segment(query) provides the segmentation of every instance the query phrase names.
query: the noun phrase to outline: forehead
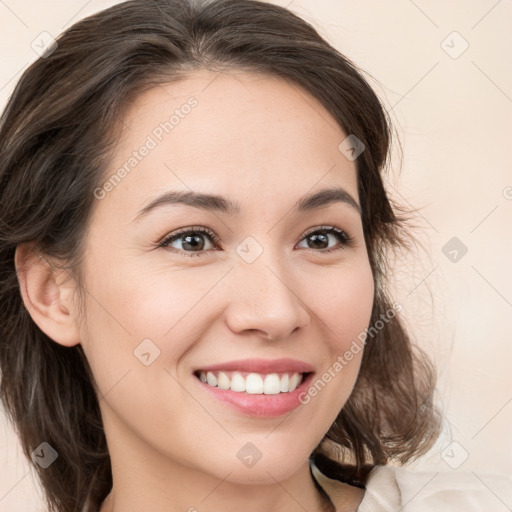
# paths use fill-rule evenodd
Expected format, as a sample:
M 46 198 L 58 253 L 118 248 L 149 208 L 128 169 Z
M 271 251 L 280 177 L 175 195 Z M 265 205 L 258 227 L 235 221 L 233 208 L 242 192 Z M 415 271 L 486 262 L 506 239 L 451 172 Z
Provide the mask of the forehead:
M 217 73 L 203 70 L 194 72 L 177 82 L 155 87 L 141 94 L 132 104 L 123 118 L 123 133 L 105 179 L 124 168 L 122 180 L 109 195 L 109 201 L 126 201 L 135 208 L 144 200 L 165 188 L 193 189 L 230 195 L 237 199 L 249 197 L 255 192 L 286 200 L 289 194 L 300 197 L 322 180 L 321 185 L 342 184 L 357 200 L 357 184 L 355 164 L 344 156 L 339 147 L 347 135 L 328 111 L 313 97 L 297 85 L 274 76 L 230 70 Z

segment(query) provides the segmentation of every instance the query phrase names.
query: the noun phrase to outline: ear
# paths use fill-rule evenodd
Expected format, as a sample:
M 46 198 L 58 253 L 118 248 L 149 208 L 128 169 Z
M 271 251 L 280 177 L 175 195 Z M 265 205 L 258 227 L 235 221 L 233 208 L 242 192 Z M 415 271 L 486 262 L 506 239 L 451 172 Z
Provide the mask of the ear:
M 77 312 L 73 312 L 73 296 L 75 281 L 67 270 L 55 267 L 29 243 L 22 243 L 17 246 L 15 254 L 15 264 L 22 297 L 25 306 L 34 321 L 43 332 L 50 338 L 61 345 L 69 347 L 80 343 L 79 331 L 77 326 L 76 317 Z

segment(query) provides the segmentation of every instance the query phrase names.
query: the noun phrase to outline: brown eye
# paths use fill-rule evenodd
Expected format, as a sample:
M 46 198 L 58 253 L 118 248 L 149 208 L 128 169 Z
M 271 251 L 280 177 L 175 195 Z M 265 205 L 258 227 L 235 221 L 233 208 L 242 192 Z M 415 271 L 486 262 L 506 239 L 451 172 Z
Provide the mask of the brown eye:
M 213 246 L 218 241 L 218 237 L 210 230 L 205 228 L 188 228 L 169 235 L 157 246 L 160 247 L 167 248 L 181 253 L 187 256 L 198 256 L 210 249 L 207 246 L 209 242 Z M 179 241 L 181 247 L 171 247 L 171 244 L 177 241 Z
M 329 252 L 351 246 L 353 245 L 353 240 L 346 232 L 338 228 L 331 226 L 325 226 L 327 227 L 318 228 L 314 231 L 310 232 L 304 236 L 303 240 L 306 240 L 308 244 L 307 249 L 317 249 L 317 252 Z M 337 246 L 329 247 L 329 242 L 334 239 L 341 245 Z
M 219 245 L 219 238 L 208 228 L 196 227 L 182 229 L 169 235 L 156 247 L 166 248 L 174 252 L 177 252 L 186 256 L 200 256 L 212 249 L 218 250 L 214 247 Z M 307 244 L 307 249 L 311 249 L 321 253 L 327 253 L 354 245 L 353 239 L 344 231 L 333 226 L 323 226 L 314 230 L 308 232 L 303 238 Z M 175 242 L 179 242 L 180 247 L 171 247 Z M 338 245 L 329 246 L 332 242 L 338 240 Z M 207 244 L 211 244 L 210 248 Z

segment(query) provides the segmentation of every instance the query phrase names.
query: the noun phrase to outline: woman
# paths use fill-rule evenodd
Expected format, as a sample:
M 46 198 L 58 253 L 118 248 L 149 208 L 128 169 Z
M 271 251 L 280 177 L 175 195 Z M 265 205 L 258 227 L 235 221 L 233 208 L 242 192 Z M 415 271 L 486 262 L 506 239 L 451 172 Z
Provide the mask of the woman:
M 22 76 L 4 112 L 0 126 L 1 238 L 1 336 L 2 400 L 18 432 L 24 451 L 38 471 L 50 510 L 114 512 L 180 510 L 354 511 L 402 510 L 411 476 L 388 464 L 406 462 L 426 452 L 438 437 L 440 418 L 433 404 L 434 372 L 427 357 L 413 345 L 386 287 L 389 252 L 408 243 L 409 232 L 384 191 L 381 174 L 390 148 L 391 129 L 385 110 L 356 67 L 320 37 L 311 26 L 284 8 L 249 0 L 227 0 L 199 3 L 182 0 L 134 1 L 119 4 L 75 24 Z M 480 510 L 484 498 L 469 485 L 452 493 L 452 510 Z M 407 510 L 421 510 L 431 502 L 412 500 Z M 434 487 L 434 499 L 444 500 L 447 486 Z

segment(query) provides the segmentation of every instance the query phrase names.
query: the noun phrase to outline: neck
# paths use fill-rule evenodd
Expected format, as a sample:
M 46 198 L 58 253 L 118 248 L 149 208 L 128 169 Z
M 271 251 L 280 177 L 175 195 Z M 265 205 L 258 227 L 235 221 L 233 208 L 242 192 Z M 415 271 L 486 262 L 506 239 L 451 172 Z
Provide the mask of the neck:
M 242 509 L 246 512 L 257 512 L 264 510 L 271 512 L 302 512 L 306 510 L 313 512 L 335 512 L 334 508 L 328 497 L 317 488 L 307 462 L 293 475 L 285 481 L 262 485 L 237 484 L 224 480 L 206 478 L 200 479 L 185 469 L 180 471 L 181 475 L 177 478 L 165 477 L 165 487 L 162 487 L 162 479 L 153 486 L 150 479 L 131 483 L 123 479 L 114 479 L 113 489 L 103 503 L 100 512 L 133 512 L 145 509 L 154 512 L 199 512 L 214 512 L 220 510 L 227 512 L 237 512 Z M 137 470 L 138 479 L 141 476 Z
M 267 468 L 263 458 L 251 469 L 241 467 L 238 459 L 233 457 L 232 466 L 227 466 L 221 471 L 218 466 L 204 463 L 195 453 L 194 458 L 184 460 L 173 458 L 133 434 L 119 429 L 115 435 L 108 436 L 112 468 L 113 484 L 111 495 L 104 500 L 99 512 L 138 512 L 145 509 L 154 512 L 240 512 L 259 512 L 263 509 L 267 512 L 330 512 L 352 512 L 357 508 L 344 505 L 352 500 L 343 501 L 343 507 L 334 508 L 328 496 L 320 490 L 313 476 L 307 459 L 291 474 L 283 477 L 283 468 L 275 467 L 275 462 Z M 348 499 L 358 489 L 347 485 L 345 493 Z

